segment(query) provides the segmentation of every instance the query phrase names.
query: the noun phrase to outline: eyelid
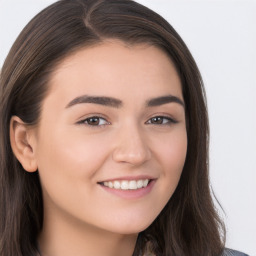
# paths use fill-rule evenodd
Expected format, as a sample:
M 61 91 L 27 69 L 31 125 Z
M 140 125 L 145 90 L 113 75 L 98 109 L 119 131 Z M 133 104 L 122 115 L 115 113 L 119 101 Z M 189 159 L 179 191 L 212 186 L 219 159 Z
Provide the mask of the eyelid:
M 146 124 L 160 125 L 169 125 L 178 123 L 178 121 L 172 117 L 171 117 L 167 115 L 159 114 L 160 115 L 156 115 L 150 118 L 146 121 Z M 167 121 L 169 122 L 161 124 L 153 123 L 147 123 L 154 118 L 160 118 L 158 117 L 165 119 L 169 120 Z
M 108 119 L 100 114 L 91 114 L 90 116 L 84 117 L 75 124 L 84 125 L 85 125 L 91 128 L 101 128 L 107 125 L 108 125 L 112 124 L 107 120 Z M 173 124 L 178 123 L 178 121 L 174 118 L 168 115 L 164 114 L 157 114 L 159 115 L 155 115 L 149 118 L 149 119 L 144 123 L 148 125 L 149 124 L 160 126 L 169 126 Z M 104 124 L 100 124 L 96 125 L 85 123 L 92 118 L 103 119 L 106 123 Z M 154 118 L 160 118 L 168 120 L 167 122 L 158 124 L 159 123 L 152 123 L 152 119 Z
M 92 114 L 92 115 L 82 118 L 81 120 L 76 123 L 80 125 L 85 125 L 91 128 L 105 127 L 103 126 L 108 125 L 111 123 L 108 121 L 107 121 L 106 117 L 104 117 L 99 114 Z M 107 122 L 105 123 L 107 124 L 95 125 L 91 125 L 85 122 L 90 119 L 93 118 L 95 118 L 102 119 Z

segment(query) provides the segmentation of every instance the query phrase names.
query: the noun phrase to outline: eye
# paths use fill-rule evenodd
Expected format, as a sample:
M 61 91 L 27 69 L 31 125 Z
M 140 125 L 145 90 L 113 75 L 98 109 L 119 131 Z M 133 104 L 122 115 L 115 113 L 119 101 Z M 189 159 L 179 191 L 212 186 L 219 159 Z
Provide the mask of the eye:
M 103 118 L 98 116 L 93 116 L 82 120 L 77 123 L 80 124 L 85 124 L 91 126 L 103 126 L 109 124 L 111 124 Z
M 148 124 L 163 125 L 167 125 L 173 123 L 177 123 L 177 121 L 169 117 L 163 116 L 156 116 L 154 117 L 153 117 L 146 122 Z

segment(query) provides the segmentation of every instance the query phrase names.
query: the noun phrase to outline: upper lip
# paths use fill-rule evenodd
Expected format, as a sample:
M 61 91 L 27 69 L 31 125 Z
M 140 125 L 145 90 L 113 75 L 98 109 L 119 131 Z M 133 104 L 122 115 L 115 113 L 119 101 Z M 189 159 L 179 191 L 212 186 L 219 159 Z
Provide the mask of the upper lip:
M 134 180 L 146 180 L 144 179 L 152 180 L 157 178 L 149 175 L 139 175 L 137 176 L 126 176 L 111 178 L 107 178 L 98 182 L 98 183 L 113 181 L 118 181 L 125 180 L 129 181 Z

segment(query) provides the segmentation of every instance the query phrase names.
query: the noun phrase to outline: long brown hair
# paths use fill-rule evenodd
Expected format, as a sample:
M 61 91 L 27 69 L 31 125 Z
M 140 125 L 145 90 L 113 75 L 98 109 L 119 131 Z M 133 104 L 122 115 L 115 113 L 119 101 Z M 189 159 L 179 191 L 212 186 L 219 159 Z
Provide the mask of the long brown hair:
M 147 43 L 162 49 L 171 59 L 175 65 L 181 79 L 183 95 L 185 101 L 188 144 L 186 161 L 180 181 L 175 192 L 157 218 L 148 228 L 139 234 L 133 256 L 143 255 L 148 249 L 158 256 L 219 256 L 224 248 L 225 229 L 215 209 L 212 199 L 208 176 L 208 141 L 209 135 L 207 111 L 205 93 L 200 73 L 194 60 L 184 42 L 170 24 L 153 11 L 131 0 L 62 0 L 53 4 L 38 14 L 23 30 L 12 47 L 3 66 L 0 79 L 0 181 L 0 256 L 33 256 L 37 255 L 36 240 L 43 224 L 43 203 L 38 173 L 27 173 L 12 153 L 9 136 L 9 124 L 12 115 L 17 115 L 27 124 L 38 124 L 40 117 L 40 111 L 41 103 L 48 90 L 47 82 L 57 63 L 72 52 L 84 47 L 102 42 L 108 38 L 119 39 L 129 44 Z

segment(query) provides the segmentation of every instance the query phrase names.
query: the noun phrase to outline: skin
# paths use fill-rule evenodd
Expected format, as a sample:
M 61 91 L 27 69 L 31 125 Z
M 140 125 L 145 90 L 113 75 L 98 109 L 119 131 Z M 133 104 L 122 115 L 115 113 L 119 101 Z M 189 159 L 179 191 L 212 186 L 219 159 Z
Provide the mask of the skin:
M 92 255 L 97 256 L 132 255 L 138 233 L 147 228 L 155 219 L 169 200 L 178 184 L 185 160 L 187 148 L 187 138 L 184 106 L 176 101 L 149 107 L 145 103 L 150 99 L 171 94 L 183 101 L 180 79 L 171 60 L 164 52 L 154 46 L 142 45 L 128 46 L 118 40 L 111 40 L 79 51 L 63 60 L 57 67 L 49 82 L 49 92 L 43 102 L 40 123 L 35 127 L 28 127 L 17 116 L 11 119 L 11 143 L 14 152 L 26 171 L 33 172 L 38 169 L 43 192 L 44 212 L 44 222 L 39 241 L 42 256 L 63 256 L 70 255 L 79 256 Z M 99 182 L 125 177 L 135 178 L 142 175 L 154 178 L 154 185 L 149 192 L 139 198 L 124 198 L 106 191 Z M 83 95 L 114 97 L 122 102 L 121 106 L 114 107 L 91 103 L 81 103 L 67 107 L 72 100 Z M 100 116 L 96 123 L 88 123 L 88 117 Z M 164 115 L 157 123 L 151 118 Z M 172 118 L 174 122 L 166 118 Z

